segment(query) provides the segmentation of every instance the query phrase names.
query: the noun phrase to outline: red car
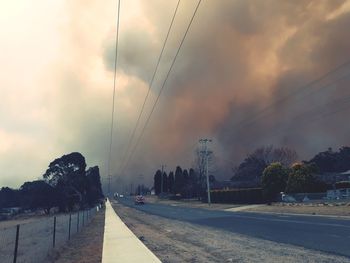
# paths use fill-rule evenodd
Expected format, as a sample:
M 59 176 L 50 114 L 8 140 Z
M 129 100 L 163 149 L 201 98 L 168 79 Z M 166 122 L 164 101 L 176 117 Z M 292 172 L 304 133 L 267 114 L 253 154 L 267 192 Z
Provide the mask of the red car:
M 134 200 L 135 205 L 140 204 L 145 204 L 145 198 L 141 195 L 139 195 L 135 197 L 135 202 Z

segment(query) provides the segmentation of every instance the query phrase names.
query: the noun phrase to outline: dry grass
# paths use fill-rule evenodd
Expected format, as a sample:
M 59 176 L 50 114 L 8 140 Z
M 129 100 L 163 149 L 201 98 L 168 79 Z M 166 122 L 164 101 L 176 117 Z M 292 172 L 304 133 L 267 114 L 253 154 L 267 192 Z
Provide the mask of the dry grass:
M 48 257 L 46 262 L 55 263 L 97 263 L 102 261 L 103 238 L 104 234 L 104 223 L 105 215 L 104 211 L 99 211 L 94 217 L 87 227 L 83 228 L 82 232 L 77 234 L 65 245 L 59 249 L 51 252 Z

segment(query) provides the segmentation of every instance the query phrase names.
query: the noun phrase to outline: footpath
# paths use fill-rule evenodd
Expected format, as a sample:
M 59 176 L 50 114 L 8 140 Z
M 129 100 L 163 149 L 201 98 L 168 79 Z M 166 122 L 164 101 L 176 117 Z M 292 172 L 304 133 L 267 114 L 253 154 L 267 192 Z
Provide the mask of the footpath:
M 111 205 L 109 200 L 107 200 L 106 205 L 105 217 L 104 238 L 103 242 L 102 263 L 116 263 L 120 262 L 125 263 L 138 263 L 142 262 L 153 263 L 160 263 L 161 261 L 141 242 L 123 222 L 115 212 Z

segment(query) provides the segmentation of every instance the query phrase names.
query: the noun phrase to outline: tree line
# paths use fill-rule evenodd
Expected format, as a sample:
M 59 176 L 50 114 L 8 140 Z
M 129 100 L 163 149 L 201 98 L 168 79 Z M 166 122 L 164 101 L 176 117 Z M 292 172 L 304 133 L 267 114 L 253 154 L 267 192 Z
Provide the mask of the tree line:
M 164 194 L 181 196 L 183 198 L 191 198 L 200 197 L 205 191 L 206 183 L 205 185 L 204 177 L 197 173 L 193 168 L 188 169 L 183 169 L 179 166 L 177 166 L 174 174 L 173 170 L 168 173 L 157 170 L 154 176 L 154 189 L 156 195 Z M 211 180 L 214 180 L 213 176 L 210 176 Z
M 11 207 L 20 207 L 31 210 L 38 209 L 43 209 L 47 214 L 52 207 L 58 207 L 61 212 L 70 211 L 91 206 L 99 202 L 100 198 L 104 198 L 101 185 L 99 169 L 97 165 L 86 170 L 86 164 L 85 159 L 81 153 L 73 152 L 56 159 L 50 163 L 48 168 L 43 175 L 43 179 L 24 183 L 19 189 L 11 189 L 7 187 L 0 188 L 0 208 Z
M 261 187 L 261 178 L 265 169 L 272 163 L 280 163 L 285 167 L 291 167 L 298 159 L 297 153 L 292 149 L 285 147 L 275 148 L 272 146 L 268 146 L 264 147 L 260 147 L 250 154 L 236 167 L 233 170 L 234 175 L 232 176 L 231 181 L 236 182 L 239 187 Z M 350 170 L 350 147 L 345 146 L 340 148 L 338 152 L 334 151 L 330 148 L 326 151 L 318 153 L 308 161 L 301 161 L 302 164 L 314 165 L 316 173 L 321 174 L 334 173 L 341 173 Z
M 330 148 L 326 151 L 318 153 L 308 161 L 296 162 L 297 156 L 294 150 L 287 148 L 276 148 L 270 147 L 261 147 L 248 156 L 238 167 L 235 174 L 230 180 L 244 180 L 250 182 L 252 187 L 262 187 L 264 197 L 268 200 L 275 200 L 280 192 L 291 193 L 310 193 L 323 192 L 336 186 L 329 184 L 329 180 L 325 181 L 319 177 L 320 173 L 333 178 L 333 174 L 345 172 L 350 170 L 350 147 L 341 147 L 338 151 L 334 151 Z

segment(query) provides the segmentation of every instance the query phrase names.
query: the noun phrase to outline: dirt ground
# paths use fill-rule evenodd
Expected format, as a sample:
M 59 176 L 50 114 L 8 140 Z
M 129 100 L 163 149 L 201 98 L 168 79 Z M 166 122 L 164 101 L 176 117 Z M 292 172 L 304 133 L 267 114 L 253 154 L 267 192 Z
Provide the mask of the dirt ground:
M 83 228 L 82 232 L 77 234 L 65 245 L 59 249 L 51 252 L 45 262 L 56 263 L 98 263 L 102 261 L 102 254 L 103 244 L 105 212 L 100 210 L 94 217 L 87 227 Z
M 111 203 L 118 214 L 130 229 L 143 241 L 145 245 L 159 257 L 163 263 L 198 262 L 299 262 L 350 262 L 350 259 L 289 245 L 281 244 L 273 242 L 231 233 L 211 228 L 164 218 L 147 214 L 137 210 L 123 206 L 115 202 Z

